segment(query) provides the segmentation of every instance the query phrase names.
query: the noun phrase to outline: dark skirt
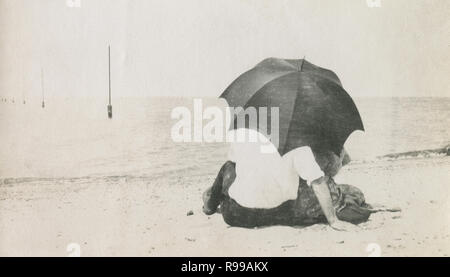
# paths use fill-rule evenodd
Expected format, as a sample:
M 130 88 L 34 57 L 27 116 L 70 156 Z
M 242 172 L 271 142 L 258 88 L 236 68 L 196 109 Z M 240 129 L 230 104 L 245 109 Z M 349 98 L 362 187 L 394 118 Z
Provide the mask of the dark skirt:
M 300 226 L 327 222 L 313 189 L 307 185 L 305 181 L 299 178 L 299 186 L 297 199 L 293 200 L 288 200 L 277 207 L 268 209 L 250 208 L 244 207 L 240 205 L 228 195 L 228 190 L 236 177 L 235 164 L 228 160 L 222 167 L 212 187 L 204 194 L 204 213 L 211 214 L 215 212 L 219 209 L 226 223 L 232 226 L 245 227 L 249 228 L 254 227 L 277 225 Z M 338 219 L 356 224 L 366 221 L 370 216 L 372 207 L 365 202 L 364 195 L 358 188 L 348 185 L 336 184 L 332 178 L 330 178 L 328 184 Z

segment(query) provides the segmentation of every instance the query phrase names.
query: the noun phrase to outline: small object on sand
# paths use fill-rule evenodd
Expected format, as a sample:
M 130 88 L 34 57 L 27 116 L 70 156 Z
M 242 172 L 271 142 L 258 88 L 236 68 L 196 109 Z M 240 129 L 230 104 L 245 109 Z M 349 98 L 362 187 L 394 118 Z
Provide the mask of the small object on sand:
M 382 205 L 376 204 L 374 204 L 372 208 L 369 210 L 372 212 L 401 212 L 401 208 L 397 207 L 388 208 Z M 408 204 L 410 203 L 408 202 L 407 202 Z
M 287 248 L 295 248 L 299 246 L 297 245 L 285 245 L 283 246 L 280 247 L 284 249 Z
M 191 210 L 187 212 L 187 216 L 190 216 L 194 214 L 195 213 Z
M 344 244 L 345 241 L 343 240 L 341 241 L 336 242 L 339 244 Z

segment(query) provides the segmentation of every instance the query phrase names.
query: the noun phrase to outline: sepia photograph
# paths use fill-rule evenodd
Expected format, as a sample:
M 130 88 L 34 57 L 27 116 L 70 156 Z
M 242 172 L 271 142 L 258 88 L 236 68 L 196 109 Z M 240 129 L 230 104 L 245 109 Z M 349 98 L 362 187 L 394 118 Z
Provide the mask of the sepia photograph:
M 0 257 L 342 257 L 448 257 L 450 253 L 450 1 L 444 0 L 184 0 L 0 0 Z M 203 264 L 185 260 L 176 267 L 179 272 L 270 271 L 270 262 Z

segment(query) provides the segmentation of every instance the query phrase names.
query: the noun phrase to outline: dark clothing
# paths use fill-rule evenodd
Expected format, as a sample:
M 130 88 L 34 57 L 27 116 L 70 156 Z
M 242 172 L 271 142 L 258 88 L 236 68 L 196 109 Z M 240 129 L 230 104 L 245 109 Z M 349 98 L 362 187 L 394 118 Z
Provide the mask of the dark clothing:
M 247 208 L 240 205 L 228 195 L 228 190 L 236 176 L 235 167 L 235 163 L 227 161 L 222 167 L 211 189 L 204 199 L 205 211 L 210 214 L 215 212 L 219 206 L 225 222 L 231 226 L 248 227 L 253 227 L 275 225 L 287 225 L 291 226 L 300 225 L 309 225 L 317 223 L 327 222 L 316 196 L 312 188 L 307 185 L 305 181 L 299 178 L 299 186 L 297 200 L 289 200 L 274 208 L 269 209 Z M 371 213 L 371 206 L 366 203 L 362 192 L 355 187 L 347 185 L 337 185 L 331 177 L 328 183 L 334 207 L 335 207 L 338 219 L 356 224 L 366 221 L 369 217 Z

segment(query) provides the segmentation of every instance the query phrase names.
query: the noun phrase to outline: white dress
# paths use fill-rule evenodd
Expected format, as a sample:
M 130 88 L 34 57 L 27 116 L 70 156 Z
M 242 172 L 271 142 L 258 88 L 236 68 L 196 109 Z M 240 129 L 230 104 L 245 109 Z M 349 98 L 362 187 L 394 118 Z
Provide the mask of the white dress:
M 274 145 L 264 136 L 256 131 L 247 129 L 237 129 L 229 132 L 229 135 L 245 137 L 246 139 L 235 140 L 231 145 L 228 159 L 236 163 L 236 177 L 228 192 L 229 196 L 242 206 L 249 208 L 274 208 L 286 201 L 296 199 L 299 185 L 299 177 L 307 181 L 308 184 L 324 175 L 316 161 L 310 147 L 299 147 L 287 153 L 281 157 Z

